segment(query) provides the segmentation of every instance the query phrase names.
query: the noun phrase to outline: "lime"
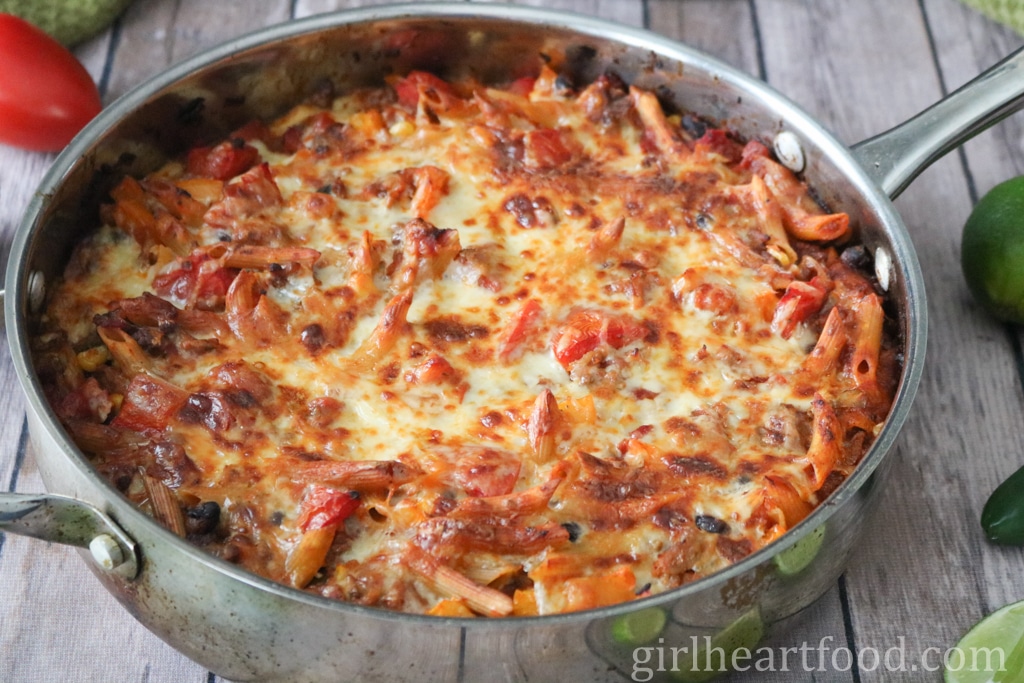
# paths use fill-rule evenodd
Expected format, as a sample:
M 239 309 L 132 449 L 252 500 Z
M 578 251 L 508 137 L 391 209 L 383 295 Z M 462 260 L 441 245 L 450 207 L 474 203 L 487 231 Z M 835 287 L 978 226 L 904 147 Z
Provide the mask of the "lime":
M 795 576 L 804 570 L 814 560 L 821 548 L 825 534 L 825 527 L 820 525 L 791 547 L 775 556 L 773 560 L 776 565 L 777 571 L 780 576 L 787 577 Z
M 33 24 L 67 47 L 73 46 L 97 34 L 109 25 L 127 6 L 131 0 L 0 0 L 0 12 L 15 15 Z
M 1018 602 L 999 609 L 974 626 L 945 657 L 945 683 L 1024 683 L 1024 602 Z
M 664 609 L 653 607 L 625 614 L 615 620 L 612 625 L 611 631 L 613 639 L 617 642 L 629 645 L 639 645 L 652 641 L 662 633 L 667 619 Z
M 961 247 L 961 265 L 967 283 L 976 300 L 987 310 L 1000 319 L 1012 322 L 1024 322 L 1024 175 L 999 184 L 991 190 L 977 203 L 964 226 Z
M 671 671 L 672 679 L 684 683 L 702 683 L 710 681 L 729 670 L 734 659 L 734 654 L 742 648 L 746 651 L 735 655 L 739 660 L 748 663 L 751 655 L 764 635 L 764 625 L 759 609 L 755 607 L 744 614 L 709 639 L 703 639 L 703 646 L 694 655 L 680 658 L 681 669 Z

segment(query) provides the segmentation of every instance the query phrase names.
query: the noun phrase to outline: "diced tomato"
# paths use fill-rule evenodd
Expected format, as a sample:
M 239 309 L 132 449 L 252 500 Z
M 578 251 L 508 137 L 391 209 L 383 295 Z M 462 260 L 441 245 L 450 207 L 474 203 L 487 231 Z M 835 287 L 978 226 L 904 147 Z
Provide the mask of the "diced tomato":
M 530 77 L 521 77 L 510 83 L 506 89 L 509 93 L 523 97 L 527 97 L 532 91 L 536 82 L 536 78 Z
M 519 350 L 524 340 L 526 340 L 536 321 L 540 318 L 542 311 L 540 304 L 535 299 L 529 299 L 510 321 L 506 328 L 498 355 L 503 361 L 512 358 Z
M 770 158 L 771 153 L 765 145 L 759 142 L 752 140 L 745 145 L 742 151 L 741 158 L 742 156 L 741 168 L 748 169 L 755 160 L 762 158 Z
M 459 450 L 454 476 L 455 482 L 470 496 L 474 497 L 503 495 L 511 493 L 519 476 L 521 461 L 514 453 L 488 448 L 467 448 Z
M 809 283 L 797 280 L 790 283 L 778 304 L 771 324 L 772 330 L 780 334 L 783 338 L 788 339 L 794 331 L 797 325 L 810 319 L 819 312 L 827 296 L 827 291 L 816 276 Z
M 304 532 L 338 525 L 354 513 L 358 508 L 360 501 L 359 493 L 352 491 L 342 491 L 328 487 L 314 484 L 307 488 L 301 505 L 301 509 L 298 521 L 299 528 Z
M 189 173 L 196 176 L 211 177 L 220 180 L 228 180 L 246 171 L 259 162 L 260 158 L 259 151 L 240 138 L 229 141 L 223 142 L 213 147 L 198 147 L 191 150 L 188 155 L 187 166 Z
M 88 420 L 95 422 L 103 422 L 109 414 L 113 406 L 109 393 L 101 387 L 95 378 L 89 377 L 84 383 L 55 402 L 55 408 L 63 420 L 73 419 Z
M 729 136 L 727 132 L 721 129 L 713 128 L 708 128 L 702 137 L 695 142 L 695 149 L 699 150 L 703 148 L 721 156 L 731 163 L 736 163 L 742 158 L 744 149 L 740 144 Z
M 155 277 L 153 283 L 155 291 L 164 296 L 172 296 L 184 301 L 194 299 L 196 306 L 207 311 L 220 307 L 231 284 L 239 271 L 235 268 L 220 267 L 205 253 L 197 252 L 185 259 L 179 268 Z
M 188 299 L 194 287 L 196 276 L 195 264 L 189 259 L 184 262 L 181 268 L 156 276 L 153 281 L 154 291 L 163 296 L 172 296 L 180 300 Z
M 289 154 L 293 154 L 301 148 L 303 127 L 300 123 L 288 128 L 282 136 L 281 145 L 282 151 Z
M 459 99 L 458 95 L 449 83 L 430 73 L 422 71 L 412 71 L 406 76 L 397 80 L 392 84 L 398 97 L 399 103 L 410 108 L 417 108 L 421 91 L 433 93 L 439 103 L 447 105 L 451 104 Z
M 524 139 L 524 164 L 531 168 L 542 170 L 557 168 L 569 163 L 573 160 L 574 154 L 561 131 L 554 129 L 543 129 L 528 132 Z
M 162 430 L 186 401 L 189 396 L 184 390 L 165 381 L 141 372 L 133 377 L 125 393 L 119 413 L 112 422 L 114 426 L 140 432 L 151 430 Z
M 203 310 L 212 310 L 220 308 L 224 302 L 226 294 L 239 271 L 239 269 L 222 267 L 208 270 L 201 269 L 198 277 L 195 295 L 196 307 Z
M 556 358 L 563 367 L 567 367 L 591 351 L 604 344 L 616 349 L 647 336 L 648 329 L 627 315 L 610 314 L 590 309 L 581 309 L 573 312 L 563 324 L 556 330 L 552 343 L 552 348 Z

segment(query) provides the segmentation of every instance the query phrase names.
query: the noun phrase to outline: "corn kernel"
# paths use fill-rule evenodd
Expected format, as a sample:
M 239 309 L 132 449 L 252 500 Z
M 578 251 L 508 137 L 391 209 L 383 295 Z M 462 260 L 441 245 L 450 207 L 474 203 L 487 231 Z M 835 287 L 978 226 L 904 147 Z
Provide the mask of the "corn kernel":
M 410 135 L 415 132 L 415 126 L 409 121 L 403 119 L 392 125 L 389 130 L 390 135 L 397 137 L 402 137 Z
M 94 372 L 110 360 L 110 355 L 106 346 L 100 345 L 78 353 L 76 357 L 79 367 L 86 372 Z

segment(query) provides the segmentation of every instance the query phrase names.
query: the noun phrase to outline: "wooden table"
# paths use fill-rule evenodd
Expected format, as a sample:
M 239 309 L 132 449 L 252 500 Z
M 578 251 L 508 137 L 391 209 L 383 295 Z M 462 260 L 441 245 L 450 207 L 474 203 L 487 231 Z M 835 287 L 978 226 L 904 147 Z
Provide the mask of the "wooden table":
M 897 450 L 893 475 L 866 543 L 838 583 L 788 635 L 788 645 L 825 643 L 855 651 L 904 648 L 907 671 L 892 672 L 864 657 L 863 666 L 832 668 L 828 654 L 821 671 L 791 671 L 737 676 L 737 680 L 822 681 L 940 680 L 940 674 L 911 669 L 927 648 L 950 648 L 972 623 L 1006 603 L 1024 598 L 1024 550 L 990 547 L 977 525 L 981 508 L 992 488 L 1024 462 L 1024 403 L 1021 387 L 1021 338 L 1019 330 L 997 324 L 974 306 L 959 272 L 959 233 L 974 201 L 994 184 L 1024 171 L 1024 118 L 1016 117 L 981 135 L 925 172 L 897 202 L 919 252 L 927 285 L 931 325 L 927 367 L 915 407 Z M 800 104 L 849 144 L 896 125 L 1021 45 L 1021 38 L 952 0 L 550 0 L 532 3 L 596 15 L 624 24 L 645 27 L 689 43 L 765 80 Z M 100 586 L 70 549 L 12 536 L 0 538 L 0 681 L 139 681 L 180 683 L 217 680 L 217 676 L 184 658 L 136 623 Z M 138 0 L 111 30 L 77 50 L 109 102 L 153 74 L 199 50 L 242 33 L 294 17 L 369 3 L 339 0 Z M 43 490 L 26 437 L 23 403 L 6 353 L 0 367 L 0 490 L 35 492 Z M 5 250 L 35 187 L 53 157 L 0 147 L 0 229 Z

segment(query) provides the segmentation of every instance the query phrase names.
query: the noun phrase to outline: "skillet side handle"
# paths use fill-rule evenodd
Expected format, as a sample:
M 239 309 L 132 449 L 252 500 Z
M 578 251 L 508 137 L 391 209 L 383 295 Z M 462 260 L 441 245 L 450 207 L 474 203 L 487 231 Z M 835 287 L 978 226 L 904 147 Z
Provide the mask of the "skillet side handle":
M 102 570 L 129 580 L 134 579 L 138 572 L 138 553 L 136 544 L 113 520 L 88 503 L 69 497 L 46 494 L 33 495 L 29 494 L 0 493 L 0 532 L 8 532 L 53 542 L 89 549 L 93 559 Z
M 967 84 L 914 117 L 887 131 L 852 146 L 854 156 L 887 195 L 894 199 L 927 167 L 936 160 L 972 137 L 1024 107 L 1024 48 L 1021 48 Z

